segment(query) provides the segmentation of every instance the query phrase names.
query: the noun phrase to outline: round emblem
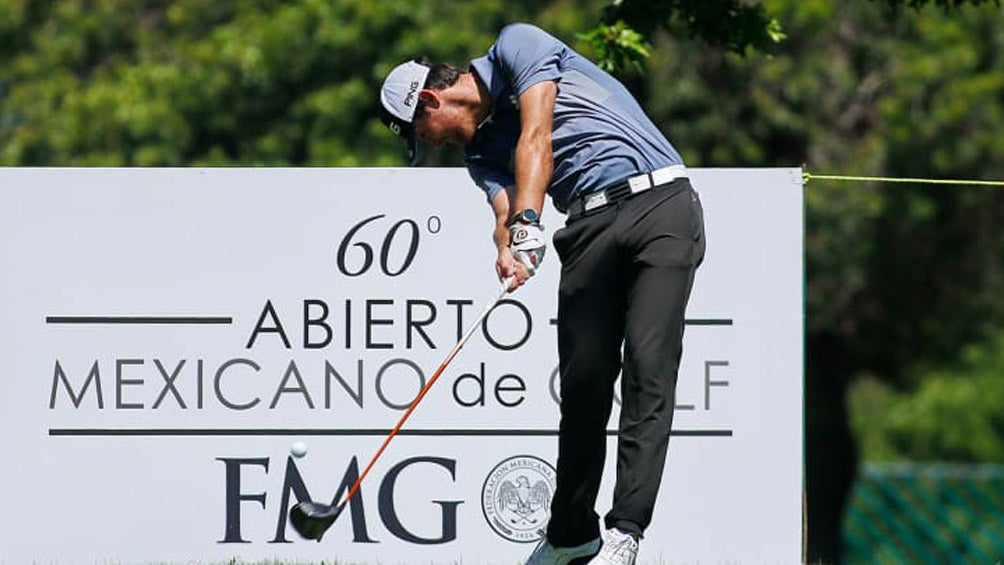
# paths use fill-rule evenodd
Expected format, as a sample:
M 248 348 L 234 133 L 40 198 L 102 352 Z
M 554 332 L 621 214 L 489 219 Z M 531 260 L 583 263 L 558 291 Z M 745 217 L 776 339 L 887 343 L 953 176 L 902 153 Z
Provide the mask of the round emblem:
M 529 455 L 520 455 L 506 459 L 494 467 L 483 484 L 481 500 L 484 516 L 490 527 L 500 536 L 511 541 L 522 543 L 536 542 L 541 538 L 549 516 L 550 504 L 556 485 L 556 473 L 554 467 L 545 460 Z

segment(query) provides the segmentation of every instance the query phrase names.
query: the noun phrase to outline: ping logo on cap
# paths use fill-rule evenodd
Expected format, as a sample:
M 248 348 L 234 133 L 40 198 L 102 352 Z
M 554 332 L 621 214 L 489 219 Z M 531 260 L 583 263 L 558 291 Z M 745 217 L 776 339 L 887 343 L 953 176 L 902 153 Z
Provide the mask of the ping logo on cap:
M 415 98 L 415 95 L 419 88 L 419 81 L 414 81 L 409 84 L 409 89 L 404 98 L 403 103 L 406 106 L 410 107 Z
M 413 165 L 417 164 L 419 157 L 413 122 L 420 100 L 419 94 L 431 70 L 429 65 L 415 61 L 408 61 L 394 68 L 385 79 L 380 92 L 380 119 L 393 133 L 405 138 L 408 144 L 408 152 L 409 164 Z

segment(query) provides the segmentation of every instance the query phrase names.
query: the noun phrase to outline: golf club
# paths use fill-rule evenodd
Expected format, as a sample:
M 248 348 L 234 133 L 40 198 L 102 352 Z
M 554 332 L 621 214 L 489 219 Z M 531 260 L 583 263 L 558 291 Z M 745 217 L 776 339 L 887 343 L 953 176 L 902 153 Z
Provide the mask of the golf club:
M 314 539 L 319 542 L 326 531 L 333 523 L 356 493 L 365 477 L 421 401 L 445 369 L 497 303 L 507 292 L 513 279 L 509 278 L 502 282 L 501 286 L 469 329 L 456 344 L 429 380 L 423 387 L 385 439 L 380 447 L 351 487 L 341 502 L 336 505 L 329 505 L 313 502 L 299 502 L 290 509 L 289 518 L 295 530 L 306 539 Z

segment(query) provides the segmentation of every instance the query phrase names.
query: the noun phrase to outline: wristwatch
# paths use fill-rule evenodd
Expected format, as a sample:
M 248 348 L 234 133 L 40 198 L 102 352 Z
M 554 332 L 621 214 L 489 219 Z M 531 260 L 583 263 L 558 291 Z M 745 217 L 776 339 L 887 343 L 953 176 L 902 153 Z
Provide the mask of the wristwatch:
M 506 224 L 508 228 L 518 222 L 519 223 L 537 225 L 539 224 L 540 218 L 537 212 L 532 209 L 524 209 L 517 212 L 517 213 L 510 217 Z

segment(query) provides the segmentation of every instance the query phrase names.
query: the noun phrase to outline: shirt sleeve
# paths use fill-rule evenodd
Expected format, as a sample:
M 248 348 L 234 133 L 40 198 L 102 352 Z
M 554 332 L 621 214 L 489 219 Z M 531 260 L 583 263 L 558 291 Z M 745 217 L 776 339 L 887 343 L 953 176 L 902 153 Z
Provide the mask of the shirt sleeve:
M 511 174 L 482 163 L 470 162 L 467 165 L 468 172 L 474 182 L 485 192 L 489 204 L 497 194 L 506 187 L 515 185 L 515 180 Z
M 555 38 L 535 26 L 520 23 L 506 26 L 501 32 L 496 42 L 490 50 L 489 59 L 493 59 L 504 71 L 517 97 L 536 83 L 561 79 L 561 61 L 568 48 Z

